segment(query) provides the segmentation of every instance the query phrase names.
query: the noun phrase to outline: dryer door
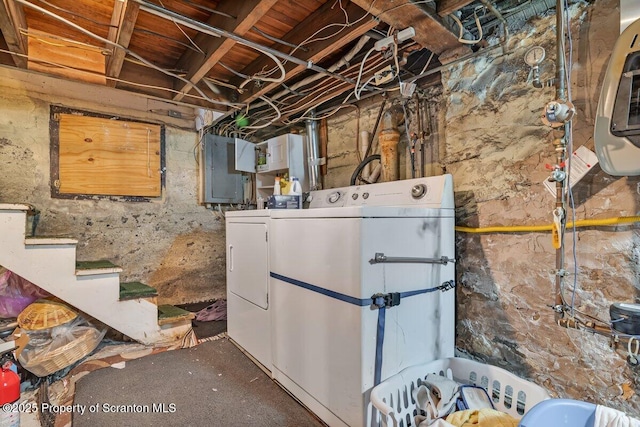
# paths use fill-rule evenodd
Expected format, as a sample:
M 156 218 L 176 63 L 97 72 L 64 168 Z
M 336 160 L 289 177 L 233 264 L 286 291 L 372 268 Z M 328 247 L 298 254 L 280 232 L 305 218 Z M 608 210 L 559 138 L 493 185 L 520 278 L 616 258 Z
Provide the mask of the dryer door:
M 227 227 L 227 285 L 229 291 L 246 300 L 264 309 L 268 309 L 268 258 L 267 225 L 263 223 L 240 223 L 228 222 Z

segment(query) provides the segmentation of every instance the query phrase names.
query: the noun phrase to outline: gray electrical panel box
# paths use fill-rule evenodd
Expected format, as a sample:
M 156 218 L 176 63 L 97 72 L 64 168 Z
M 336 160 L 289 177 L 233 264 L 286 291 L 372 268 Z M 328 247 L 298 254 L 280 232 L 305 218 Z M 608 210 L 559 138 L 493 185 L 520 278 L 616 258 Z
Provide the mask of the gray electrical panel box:
M 202 164 L 203 170 L 203 203 L 242 203 L 244 198 L 243 189 L 243 177 L 241 171 L 236 170 L 235 165 L 235 155 L 236 139 L 232 138 L 209 134 L 206 134 L 203 140 Z

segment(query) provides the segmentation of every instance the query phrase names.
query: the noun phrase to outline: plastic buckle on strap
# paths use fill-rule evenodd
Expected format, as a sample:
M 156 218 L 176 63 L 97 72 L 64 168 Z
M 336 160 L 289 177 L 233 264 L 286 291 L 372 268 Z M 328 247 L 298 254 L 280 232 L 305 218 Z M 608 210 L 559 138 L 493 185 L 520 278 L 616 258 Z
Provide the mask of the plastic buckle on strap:
M 379 308 L 386 307 L 391 307 L 399 305 L 401 298 L 400 293 L 394 292 L 396 293 L 392 293 L 384 294 L 379 293 L 372 296 L 373 305 Z
M 446 281 L 441 284 L 438 288 L 442 291 L 444 292 L 445 291 L 455 288 L 455 282 L 452 280 L 448 281 Z

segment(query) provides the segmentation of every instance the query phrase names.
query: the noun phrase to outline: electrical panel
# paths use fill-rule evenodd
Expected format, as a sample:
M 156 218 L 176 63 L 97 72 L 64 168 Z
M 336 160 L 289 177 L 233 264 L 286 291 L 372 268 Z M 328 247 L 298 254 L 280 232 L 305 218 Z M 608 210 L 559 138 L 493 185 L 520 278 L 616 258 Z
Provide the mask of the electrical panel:
M 203 139 L 202 155 L 201 159 L 202 171 L 202 202 L 207 203 L 242 203 L 244 200 L 244 193 L 243 176 L 241 171 L 236 170 L 235 163 L 236 138 L 231 138 L 210 134 L 206 134 Z

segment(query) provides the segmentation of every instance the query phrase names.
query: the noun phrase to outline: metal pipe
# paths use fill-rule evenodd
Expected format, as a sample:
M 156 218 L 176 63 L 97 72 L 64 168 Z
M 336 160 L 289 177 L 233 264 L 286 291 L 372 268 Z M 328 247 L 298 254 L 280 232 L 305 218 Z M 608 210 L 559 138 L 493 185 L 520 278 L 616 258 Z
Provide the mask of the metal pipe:
M 566 68 L 565 63 L 564 40 L 564 2 L 563 0 L 557 0 L 556 3 L 556 99 L 559 100 L 566 101 Z
M 315 110 L 311 110 L 311 118 L 306 121 L 307 136 L 308 150 L 307 149 L 308 157 L 308 164 L 309 174 L 310 190 L 316 190 L 320 189 L 319 184 L 319 172 L 320 168 L 319 161 L 319 137 L 317 121 L 315 118 Z
M 404 116 L 402 107 L 396 105 L 389 108 L 383 115 L 381 123 L 382 130 L 379 135 L 379 141 L 381 157 L 382 171 L 382 182 L 387 182 L 399 180 L 398 145 L 400 137 L 400 133 L 397 128 Z
M 566 212 L 564 204 L 564 189 L 567 184 L 567 179 L 556 180 L 556 211 L 561 213 L 559 234 L 560 244 L 556 251 L 555 304 L 554 302 L 555 311 L 554 316 L 557 321 L 564 317 L 564 303 L 562 295 L 562 290 L 564 279 L 564 231 L 566 223 Z M 556 34 L 556 100 L 566 101 L 566 94 L 565 77 L 566 79 L 564 44 L 564 0 L 556 0 Z M 570 122 L 566 122 L 562 128 L 562 136 L 556 140 L 557 164 L 561 171 L 565 171 L 566 145 L 565 137 L 571 131 Z
M 299 65 L 303 65 L 307 68 L 312 70 L 351 84 L 355 84 L 354 80 L 329 71 L 314 64 L 310 61 L 305 61 L 272 48 L 253 42 L 228 31 L 201 22 L 148 2 L 144 0 L 132 0 L 137 2 L 142 10 L 165 19 L 169 19 L 200 32 L 217 37 L 224 37 L 235 41 L 246 46 L 265 52 Z

